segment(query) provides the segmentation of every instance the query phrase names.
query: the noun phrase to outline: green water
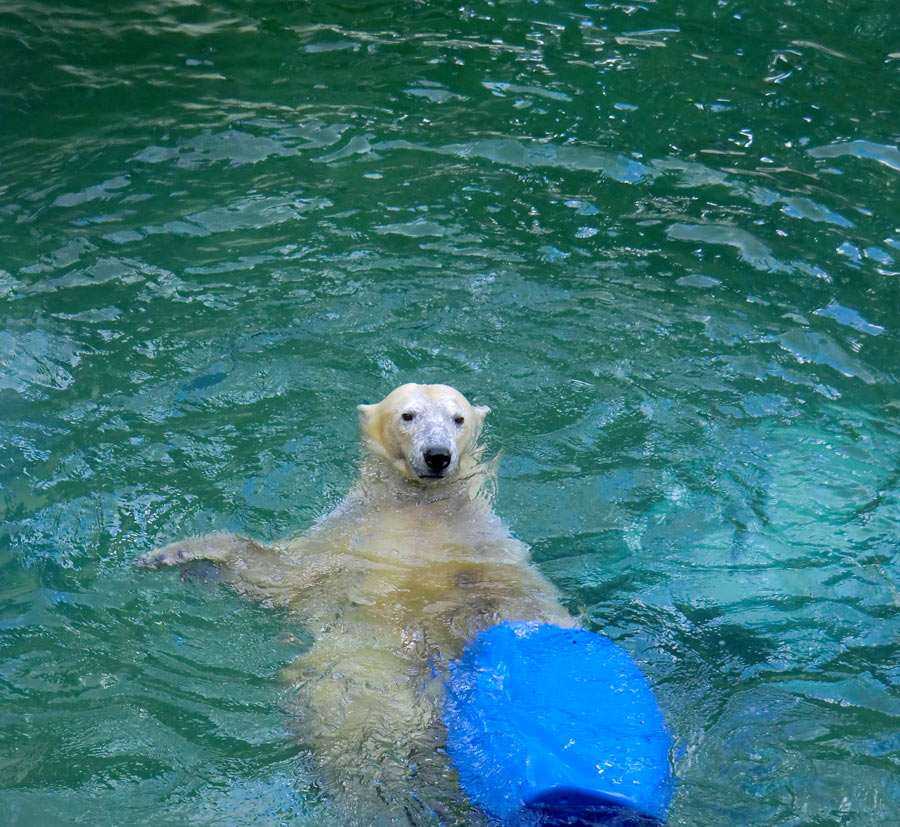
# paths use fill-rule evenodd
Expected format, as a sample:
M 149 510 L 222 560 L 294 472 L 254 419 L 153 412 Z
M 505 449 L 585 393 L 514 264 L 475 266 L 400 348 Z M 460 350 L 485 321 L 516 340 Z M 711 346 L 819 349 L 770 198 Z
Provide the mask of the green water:
M 900 825 L 900 225 L 900 45 L 896 9 L 890 2 L 474 2 L 466 3 L 286 2 L 12 3 L 0 5 L 0 817 L 2 825 L 319 825 L 327 812 L 311 762 L 293 737 L 280 672 L 304 645 L 297 622 L 204 582 L 131 569 L 138 554 L 188 534 L 223 528 L 270 540 L 301 529 L 337 503 L 353 479 L 358 452 L 355 404 L 377 400 L 401 381 L 446 381 L 492 409 L 486 442 L 502 453 L 495 507 L 561 590 L 568 607 L 630 651 L 654 686 L 675 738 L 672 825 Z

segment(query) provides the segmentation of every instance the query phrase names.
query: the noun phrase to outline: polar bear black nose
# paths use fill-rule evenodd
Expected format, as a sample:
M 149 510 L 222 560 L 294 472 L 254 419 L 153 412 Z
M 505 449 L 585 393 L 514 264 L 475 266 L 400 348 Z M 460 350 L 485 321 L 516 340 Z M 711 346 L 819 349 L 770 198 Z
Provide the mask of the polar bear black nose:
M 448 450 L 443 447 L 431 447 L 424 450 L 424 456 L 425 462 L 429 469 L 436 472 L 444 470 L 451 463 L 451 456 Z

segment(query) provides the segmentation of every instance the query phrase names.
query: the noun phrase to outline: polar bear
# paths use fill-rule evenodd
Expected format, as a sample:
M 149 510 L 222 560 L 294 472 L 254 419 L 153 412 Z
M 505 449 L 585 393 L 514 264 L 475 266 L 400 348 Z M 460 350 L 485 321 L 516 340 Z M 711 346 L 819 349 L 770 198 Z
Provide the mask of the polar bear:
M 243 595 L 297 612 L 312 636 L 312 643 L 288 670 L 287 680 L 295 690 L 298 735 L 316 756 L 326 791 L 338 802 L 340 823 L 349 825 L 449 823 L 476 818 L 465 803 L 441 745 L 445 735 L 440 719 L 444 668 L 476 633 L 503 620 L 532 620 L 572 627 L 576 623 L 560 604 L 555 588 L 528 562 L 528 550 L 492 511 L 484 486 L 491 472 L 482 462 L 477 442 L 488 407 L 471 405 L 461 393 L 446 385 L 404 384 L 378 403 L 358 405 L 364 449 L 358 481 L 340 505 L 300 537 L 267 547 L 237 535 L 217 534 L 176 542 L 141 556 L 136 565 L 149 569 L 204 560 L 216 564 L 222 579 Z

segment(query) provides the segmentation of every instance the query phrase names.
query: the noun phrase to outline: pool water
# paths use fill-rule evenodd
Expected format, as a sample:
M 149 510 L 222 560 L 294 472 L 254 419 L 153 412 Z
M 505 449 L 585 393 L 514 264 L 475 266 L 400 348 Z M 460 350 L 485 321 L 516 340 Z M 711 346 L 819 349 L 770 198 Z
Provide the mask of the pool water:
M 302 529 L 337 503 L 353 480 L 358 454 L 355 404 L 376 401 L 401 381 L 447 382 L 492 409 L 485 442 L 500 458 L 495 506 L 575 613 L 630 652 L 653 686 L 675 739 L 673 825 L 900 825 L 900 147 L 900 55 L 891 3 L 660 2 L 259 2 L 54 3 L 20 0 L 0 8 L 0 125 L 0 822 L 7 825 L 323 825 L 329 812 L 310 757 L 294 737 L 281 673 L 308 641 L 297 618 L 252 604 L 203 580 L 133 570 L 140 553 L 189 534 L 228 529 L 270 541 Z

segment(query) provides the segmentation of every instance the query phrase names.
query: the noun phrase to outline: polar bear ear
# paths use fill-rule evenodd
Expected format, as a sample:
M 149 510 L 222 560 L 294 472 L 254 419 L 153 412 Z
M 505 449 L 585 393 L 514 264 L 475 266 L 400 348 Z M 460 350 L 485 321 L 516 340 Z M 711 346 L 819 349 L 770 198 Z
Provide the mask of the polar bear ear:
M 492 410 L 487 406 L 471 406 L 476 416 L 476 421 L 474 435 L 474 439 L 477 439 L 480 434 L 483 424 L 485 416 Z
M 381 416 L 380 405 L 376 404 L 361 404 L 357 406 L 362 437 L 364 446 L 369 450 L 388 459 L 392 458 L 386 447 L 383 430 L 383 416 Z
M 368 433 L 373 419 L 375 410 L 378 406 L 375 404 L 361 404 L 357 406 L 360 426 L 364 433 Z

